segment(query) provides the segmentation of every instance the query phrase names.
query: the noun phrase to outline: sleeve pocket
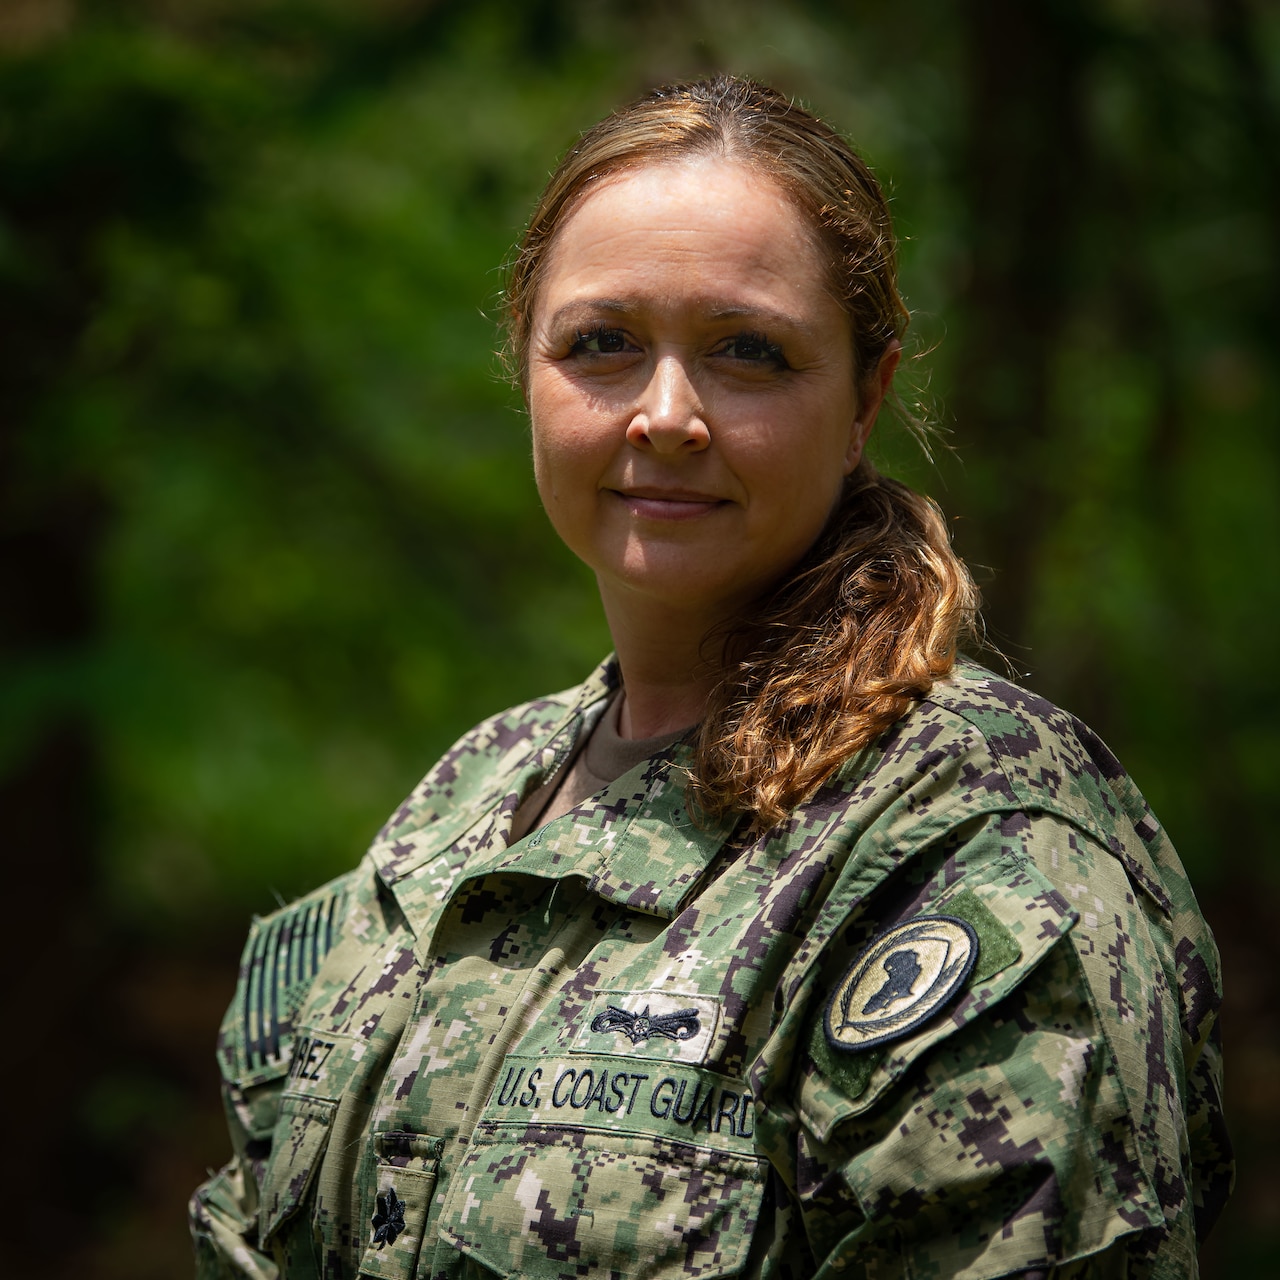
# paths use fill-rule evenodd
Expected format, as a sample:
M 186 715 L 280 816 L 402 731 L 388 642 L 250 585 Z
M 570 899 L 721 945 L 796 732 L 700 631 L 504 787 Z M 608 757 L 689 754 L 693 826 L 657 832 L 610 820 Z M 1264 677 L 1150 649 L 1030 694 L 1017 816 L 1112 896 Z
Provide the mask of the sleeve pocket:
M 968 920 L 980 937 L 978 960 L 962 994 L 913 1032 L 880 1047 L 851 1051 L 832 1048 L 827 1042 L 818 1016 L 810 1037 L 810 1067 L 802 1076 L 797 1104 L 804 1124 L 823 1143 L 840 1123 L 868 1111 L 928 1050 L 945 1040 L 1013 991 L 1072 927 L 1078 916 L 1045 880 L 1034 895 L 1027 894 L 1025 878 L 1041 879 L 1032 868 L 1022 867 L 1023 885 L 1015 892 L 999 882 L 977 883 L 967 879 L 946 895 L 928 905 L 921 915 L 954 915 Z
M 369 1199 L 371 1219 L 367 1224 L 369 1239 L 358 1270 L 362 1277 L 377 1277 L 381 1280 L 411 1280 L 417 1273 L 417 1265 L 430 1205 L 437 1179 L 442 1140 L 400 1131 L 374 1134 L 373 1186 Z
M 273 1135 L 272 1153 L 263 1178 L 259 1210 L 260 1238 L 264 1247 L 297 1211 L 306 1199 L 325 1151 L 337 1103 L 286 1095 L 281 1100 L 280 1116 Z
M 762 1200 L 766 1165 L 755 1158 L 728 1155 L 661 1139 L 631 1138 L 547 1127 L 474 1142 L 455 1179 L 443 1216 L 441 1234 L 465 1253 L 502 1276 L 552 1280 L 598 1273 L 622 1280 L 699 1277 L 705 1280 L 737 1274 L 745 1266 Z

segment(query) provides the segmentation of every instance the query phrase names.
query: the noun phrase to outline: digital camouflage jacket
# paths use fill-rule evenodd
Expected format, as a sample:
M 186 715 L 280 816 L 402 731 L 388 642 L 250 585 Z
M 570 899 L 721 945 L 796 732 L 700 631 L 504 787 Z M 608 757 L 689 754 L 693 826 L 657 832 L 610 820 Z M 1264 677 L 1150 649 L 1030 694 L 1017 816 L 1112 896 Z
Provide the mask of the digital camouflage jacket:
M 200 1277 L 725 1277 L 1194 1276 L 1196 1246 L 1228 1194 L 1232 1163 L 1221 1120 L 1218 953 L 1170 844 L 1119 763 L 1082 723 L 1027 692 L 963 662 L 952 676 L 778 826 L 762 834 L 692 822 L 683 805 L 684 743 L 655 756 L 570 813 L 508 846 L 512 815 L 593 726 L 618 678 L 608 663 L 579 688 L 483 722 L 449 751 L 388 823 L 357 870 L 253 925 L 219 1051 L 236 1158 L 195 1193 L 192 1220 Z

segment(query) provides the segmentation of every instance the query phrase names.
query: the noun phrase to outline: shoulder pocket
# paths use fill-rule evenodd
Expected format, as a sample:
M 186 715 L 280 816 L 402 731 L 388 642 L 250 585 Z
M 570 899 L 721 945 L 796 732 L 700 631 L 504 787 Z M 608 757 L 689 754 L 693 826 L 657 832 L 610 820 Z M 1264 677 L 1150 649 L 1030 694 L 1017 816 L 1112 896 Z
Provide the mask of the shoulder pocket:
M 273 1134 L 272 1152 L 263 1177 L 259 1210 L 260 1239 L 265 1247 L 285 1223 L 292 1218 L 306 1199 L 324 1155 L 337 1102 L 286 1095 L 281 1099 L 280 1116 Z
M 531 1125 L 518 1134 L 476 1135 L 457 1174 L 441 1220 L 441 1234 L 460 1250 L 502 1276 L 558 1280 L 599 1273 L 620 1280 L 671 1277 L 701 1277 L 705 1280 L 736 1274 L 745 1266 L 762 1200 L 766 1165 L 762 1160 L 663 1140 Z
M 887 1043 L 854 1051 L 829 1045 L 820 1011 L 813 1021 L 808 1045 L 810 1064 L 801 1077 L 798 1105 L 805 1126 L 823 1142 L 842 1121 L 866 1112 L 926 1053 L 1005 997 L 1033 970 L 1079 918 L 1063 898 L 1031 867 L 1023 865 L 1015 878 L 983 882 L 967 878 L 920 912 L 921 917 L 940 915 L 965 919 L 978 936 L 978 954 L 972 971 L 961 992 L 915 1029 Z M 827 990 L 832 992 L 842 975 L 835 971 L 824 975 Z

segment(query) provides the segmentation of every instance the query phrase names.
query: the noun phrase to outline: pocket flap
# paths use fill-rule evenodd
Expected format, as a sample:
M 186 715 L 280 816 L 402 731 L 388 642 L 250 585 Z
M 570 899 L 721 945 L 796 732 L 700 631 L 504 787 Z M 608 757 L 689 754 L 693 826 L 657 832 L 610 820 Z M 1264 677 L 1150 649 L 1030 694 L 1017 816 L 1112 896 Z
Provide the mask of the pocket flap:
M 337 1104 L 333 1102 L 286 1095 L 281 1099 L 280 1117 L 273 1134 L 271 1155 L 263 1179 L 259 1211 L 260 1239 L 265 1246 L 283 1224 L 295 1213 L 306 1198 L 324 1154 Z
M 915 1029 L 888 1042 L 857 1050 L 834 1048 L 828 1042 L 821 1015 L 816 1018 L 809 1039 L 810 1066 L 802 1078 L 799 1095 L 799 1112 L 807 1128 L 824 1143 L 839 1123 L 868 1110 L 925 1052 L 950 1036 L 1011 992 L 1041 962 L 1052 946 L 1072 928 L 1078 916 L 1045 880 L 1040 886 L 1041 892 L 1028 896 L 1024 878 L 1043 879 L 1031 867 L 1021 869 L 1025 884 L 1015 891 L 998 881 L 985 883 L 966 880 L 928 906 L 923 916 L 952 916 L 967 921 L 978 937 L 978 954 L 974 968 L 959 994 Z
M 717 1277 L 733 1275 L 745 1265 L 762 1200 L 767 1166 L 759 1160 L 659 1139 L 604 1137 L 597 1131 L 527 1127 L 518 1136 L 505 1132 L 487 1141 L 478 1134 L 454 1180 L 440 1230 L 456 1247 L 503 1276 L 563 1280 L 596 1273 L 629 1280 L 645 1277 Z
M 360 1264 L 360 1275 L 385 1280 L 411 1280 L 415 1276 L 427 1218 L 437 1179 L 438 1163 L 443 1144 L 441 1140 L 401 1131 L 375 1133 L 373 1143 L 374 1157 L 371 1219 L 368 1226 L 369 1240 Z

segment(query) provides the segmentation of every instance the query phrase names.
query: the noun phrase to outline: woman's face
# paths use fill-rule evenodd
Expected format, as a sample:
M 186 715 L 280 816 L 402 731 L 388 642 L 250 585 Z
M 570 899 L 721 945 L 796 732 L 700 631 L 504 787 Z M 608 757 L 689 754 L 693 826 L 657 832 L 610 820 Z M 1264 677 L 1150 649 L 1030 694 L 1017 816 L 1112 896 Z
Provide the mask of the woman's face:
M 843 479 L 857 465 L 897 355 L 893 353 L 871 396 L 858 398 L 849 320 L 829 290 L 823 253 L 803 216 L 775 184 L 736 164 L 710 158 L 647 167 L 608 179 L 566 220 L 553 243 L 533 311 L 528 378 L 536 478 L 549 518 L 568 546 L 596 572 L 607 605 L 624 597 L 721 618 L 743 608 L 784 575 L 814 542 L 837 500 Z

